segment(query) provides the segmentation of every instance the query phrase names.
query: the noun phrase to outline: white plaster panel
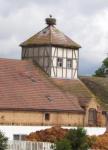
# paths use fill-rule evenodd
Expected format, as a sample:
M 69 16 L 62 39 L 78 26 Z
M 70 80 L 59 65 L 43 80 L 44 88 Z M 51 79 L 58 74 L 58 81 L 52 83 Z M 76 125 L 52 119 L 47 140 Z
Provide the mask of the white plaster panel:
M 43 51 L 44 53 L 44 48 L 42 47 L 40 48 L 39 49 L 39 56 L 43 56 L 44 55 Z
M 77 66 L 77 60 L 73 60 L 73 68 L 75 69 Z
M 44 66 L 47 67 L 48 65 L 48 57 L 45 57 L 44 60 Z
M 43 66 L 43 57 L 41 57 L 40 59 L 39 57 L 39 62 L 40 66 Z
M 72 58 L 72 51 L 73 50 L 69 49 L 67 51 L 67 58 Z
M 29 57 L 32 57 L 33 55 L 33 48 L 29 48 Z
M 74 79 L 77 79 L 77 70 L 74 77 Z
M 66 57 L 66 53 L 67 49 L 64 49 L 63 56 L 64 57 Z
M 64 58 L 63 61 L 63 67 L 66 67 L 66 58 Z
M 52 67 L 51 70 L 51 77 L 54 77 L 54 72 Z
M 34 48 L 34 56 L 38 56 L 38 49 L 36 48 Z
M 58 78 L 62 78 L 62 68 L 57 68 L 57 76 Z
M 57 62 L 57 58 L 56 57 L 52 57 L 53 62 L 53 66 L 57 67 L 56 66 Z
M 73 53 L 73 58 L 78 58 L 78 50 L 74 50 Z
M 45 56 L 50 56 L 51 54 L 51 48 L 50 50 L 47 46 L 45 49 Z
M 55 49 L 56 48 L 52 47 L 52 56 L 54 56 L 54 53 Z
M 62 48 L 58 48 L 58 57 L 62 57 L 63 53 L 63 49 Z
M 77 70 L 73 69 L 73 79 L 77 79 Z
M 66 78 L 66 69 L 63 69 L 63 78 Z
M 52 56 L 57 56 L 57 48 L 53 47 L 52 48 Z
M 67 78 L 70 79 L 71 79 L 72 73 L 73 72 L 69 69 L 67 69 Z

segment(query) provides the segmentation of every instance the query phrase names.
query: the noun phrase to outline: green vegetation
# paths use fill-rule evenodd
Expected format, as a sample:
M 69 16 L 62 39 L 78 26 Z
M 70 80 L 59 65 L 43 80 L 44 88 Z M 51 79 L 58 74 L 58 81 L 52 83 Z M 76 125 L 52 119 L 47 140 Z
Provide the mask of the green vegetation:
M 103 60 L 101 67 L 96 70 L 94 75 L 92 76 L 100 77 L 104 77 L 105 75 L 104 71 L 107 67 L 108 69 L 108 56 L 107 58 Z
M 66 137 L 69 141 L 70 141 L 72 150 L 87 150 L 89 146 L 87 142 L 87 139 L 86 130 L 82 128 L 78 128 L 76 129 L 71 129 L 68 133 Z
M 55 147 L 54 145 L 53 150 L 71 150 L 71 146 L 70 141 L 66 139 L 61 139 L 63 140 L 57 141 L 55 143 Z
M 6 150 L 7 146 L 7 144 L 8 138 L 4 136 L 4 135 L 0 130 L 0 150 Z
M 88 150 L 89 146 L 90 148 L 89 143 L 91 144 L 88 139 L 88 137 L 86 133 L 86 130 L 82 128 L 78 128 L 76 129 L 70 129 L 68 133 L 65 138 L 65 139 L 55 142 L 55 146 L 54 150 Z

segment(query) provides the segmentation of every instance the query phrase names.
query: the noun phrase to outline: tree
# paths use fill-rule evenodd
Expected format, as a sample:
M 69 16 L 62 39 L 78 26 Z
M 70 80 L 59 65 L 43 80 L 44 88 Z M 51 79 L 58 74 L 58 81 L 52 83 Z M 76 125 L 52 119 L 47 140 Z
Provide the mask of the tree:
M 107 58 L 103 60 L 103 65 L 104 63 L 105 68 L 108 68 L 108 56 Z
M 4 135 L 0 130 L 0 150 L 6 150 L 7 146 L 8 138 L 4 136 Z
M 51 148 L 54 150 L 71 150 L 71 146 L 70 141 L 66 139 L 63 139 L 59 141 L 56 141 L 54 146 Z
M 71 150 L 87 150 L 89 147 L 88 141 L 88 137 L 86 133 L 86 130 L 82 128 L 78 128 L 76 129 L 70 129 L 70 130 L 66 136 L 66 139 L 70 141 L 71 145 Z
M 102 63 L 101 67 L 98 68 L 95 72 L 94 76 L 100 77 L 104 77 L 105 75 L 104 71 L 105 71 L 106 68 L 108 68 L 108 57 L 104 59 Z

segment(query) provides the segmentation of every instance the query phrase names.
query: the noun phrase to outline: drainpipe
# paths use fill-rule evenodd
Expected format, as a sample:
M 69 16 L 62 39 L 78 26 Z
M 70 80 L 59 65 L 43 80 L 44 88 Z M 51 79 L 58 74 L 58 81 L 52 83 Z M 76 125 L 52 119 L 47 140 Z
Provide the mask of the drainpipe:
M 108 112 L 106 112 L 106 131 L 108 134 Z

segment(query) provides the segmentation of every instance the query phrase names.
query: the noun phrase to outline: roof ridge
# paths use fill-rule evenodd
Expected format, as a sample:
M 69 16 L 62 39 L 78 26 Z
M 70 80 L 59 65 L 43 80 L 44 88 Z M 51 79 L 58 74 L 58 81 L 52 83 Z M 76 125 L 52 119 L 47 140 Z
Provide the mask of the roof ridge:
M 49 26 L 49 39 L 50 45 L 52 42 L 52 36 L 51 27 L 53 26 Z

